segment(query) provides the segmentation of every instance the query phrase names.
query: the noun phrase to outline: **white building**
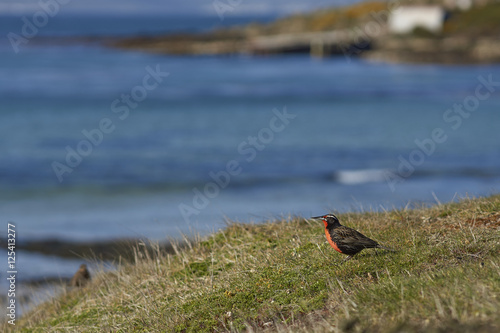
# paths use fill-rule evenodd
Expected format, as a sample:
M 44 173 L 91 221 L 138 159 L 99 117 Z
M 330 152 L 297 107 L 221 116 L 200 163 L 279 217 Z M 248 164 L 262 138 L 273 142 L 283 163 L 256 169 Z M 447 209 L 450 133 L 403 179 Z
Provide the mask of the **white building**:
M 390 33 L 402 34 L 411 33 L 415 28 L 420 27 L 433 32 L 438 33 L 442 31 L 445 15 L 445 10 L 439 6 L 401 6 L 393 11 L 389 17 L 388 24 Z

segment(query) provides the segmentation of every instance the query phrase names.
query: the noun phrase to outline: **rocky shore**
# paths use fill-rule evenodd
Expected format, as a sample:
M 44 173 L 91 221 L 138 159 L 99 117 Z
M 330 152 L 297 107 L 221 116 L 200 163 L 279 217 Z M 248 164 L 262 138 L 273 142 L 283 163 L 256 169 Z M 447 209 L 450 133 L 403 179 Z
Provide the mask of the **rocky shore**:
M 398 63 L 428 63 L 451 64 L 481 64 L 496 63 L 500 62 L 500 39 L 490 38 L 484 38 L 476 39 L 460 37 L 452 37 L 440 39 L 412 38 L 405 39 L 394 37 L 379 38 L 374 42 L 371 50 L 362 54 L 362 57 L 371 60 Z
M 450 64 L 495 63 L 500 62 L 500 3 L 492 3 L 472 8 L 466 11 L 455 10 L 447 12 L 446 17 L 441 33 L 434 33 L 420 29 L 404 34 L 394 34 L 389 31 L 387 21 L 394 9 L 386 3 L 368 2 L 347 7 L 325 10 L 281 19 L 269 24 L 252 24 L 248 26 L 219 30 L 203 34 L 183 34 L 149 37 L 136 37 L 105 41 L 105 44 L 112 47 L 164 54 L 183 55 L 230 55 L 247 54 L 252 55 L 298 53 L 303 53 L 320 57 L 340 55 L 359 57 L 378 61 L 412 63 L 443 63 Z
M 137 239 L 122 239 L 81 242 L 67 241 L 59 239 L 48 239 L 46 240 L 36 240 L 21 242 L 16 245 L 18 250 L 46 255 L 50 255 L 69 259 L 74 258 L 94 260 L 113 261 L 132 261 L 136 259 L 137 249 L 152 254 L 157 251 L 163 251 L 166 253 L 174 253 L 179 249 L 186 247 L 186 241 L 167 241 L 155 243 L 147 240 Z M 0 241 L 0 246 L 6 247 L 6 241 Z

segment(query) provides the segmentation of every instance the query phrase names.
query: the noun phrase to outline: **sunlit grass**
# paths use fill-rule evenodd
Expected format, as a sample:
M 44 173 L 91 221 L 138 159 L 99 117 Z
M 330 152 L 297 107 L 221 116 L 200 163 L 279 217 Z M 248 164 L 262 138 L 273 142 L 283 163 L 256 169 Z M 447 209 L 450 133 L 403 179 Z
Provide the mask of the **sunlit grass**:
M 37 308 L 19 321 L 17 327 L 27 331 L 108 331 L 138 332 L 167 331 L 192 332 L 241 330 L 326 331 L 330 330 L 384 332 L 405 328 L 409 332 L 424 330 L 461 330 L 473 332 L 496 332 L 500 323 L 500 262 L 499 258 L 500 196 L 481 199 L 468 199 L 455 203 L 411 210 L 397 210 L 381 213 L 349 213 L 338 216 L 343 223 L 359 230 L 383 244 L 399 250 L 395 253 L 379 250 L 365 250 L 349 261 L 343 263 L 344 256 L 334 251 L 326 241 L 321 222 L 296 218 L 273 221 L 263 224 L 230 224 L 222 231 L 194 241 L 175 254 L 167 254 L 158 249 L 154 254 L 137 249 L 136 262 L 97 276 L 90 286 L 69 293 Z

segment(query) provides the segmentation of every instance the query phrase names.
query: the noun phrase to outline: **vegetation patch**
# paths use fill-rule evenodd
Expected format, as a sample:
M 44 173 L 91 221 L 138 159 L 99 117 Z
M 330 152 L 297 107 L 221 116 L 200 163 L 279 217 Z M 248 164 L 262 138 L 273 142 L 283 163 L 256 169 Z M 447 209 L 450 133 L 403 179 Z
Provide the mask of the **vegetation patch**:
M 346 257 L 332 249 L 325 240 L 323 223 L 298 217 L 259 224 L 229 224 L 224 230 L 194 241 L 172 255 L 158 247 L 156 253 L 138 253 L 145 247 L 136 247 L 136 262 L 120 267 L 117 271 L 98 274 L 88 287 L 68 292 L 59 298 L 42 305 L 20 319 L 15 330 L 52 332 L 83 330 L 92 332 L 109 331 L 138 332 L 165 331 L 189 332 L 240 331 L 246 330 L 263 331 L 289 330 L 294 331 L 399 332 L 446 332 L 450 331 L 497 332 L 500 327 L 498 311 L 500 307 L 500 239 L 499 235 L 500 195 L 488 198 L 466 199 L 457 203 L 385 212 L 350 213 L 338 215 L 341 222 L 398 251 L 364 250 L 349 261 L 342 261 Z

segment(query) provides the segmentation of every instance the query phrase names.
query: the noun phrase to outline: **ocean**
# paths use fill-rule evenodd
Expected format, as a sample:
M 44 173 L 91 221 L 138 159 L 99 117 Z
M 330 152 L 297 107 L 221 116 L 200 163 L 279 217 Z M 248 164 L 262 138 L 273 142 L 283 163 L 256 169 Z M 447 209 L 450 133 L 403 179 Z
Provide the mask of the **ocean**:
M 223 228 L 227 220 L 254 223 L 288 216 L 315 216 L 328 212 L 385 210 L 411 205 L 443 203 L 469 196 L 484 196 L 497 193 L 500 188 L 500 65 L 443 66 L 376 63 L 345 57 L 317 59 L 304 55 L 249 57 L 168 56 L 108 48 L 93 44 L 71 43 L 47 43 L 51 36 L 120 36 L 139 33 L 156 34 L 178 31 L 202 31 L 223 25 L 272 19 L 268 17 L 234 17 L 223 22 L 215 17 L 180 17 L 170 19 L 91 16 L 60 17 L 27 43 L 19 44 L 17 54 L 6 36 L 22 27 L 20 17 L 2 17 L 0 27 L 0 190 L 0 238 L 7 239 L 7 223 L 15 224 L 17 244 L 34 240 L 58 240 L 80 242 L 126 238 L 147 238 L 160 241 L 186 234 L 204 234 Z M 17 259 L 19 281 L 73 274 L 82 261 L 19 251 Z

